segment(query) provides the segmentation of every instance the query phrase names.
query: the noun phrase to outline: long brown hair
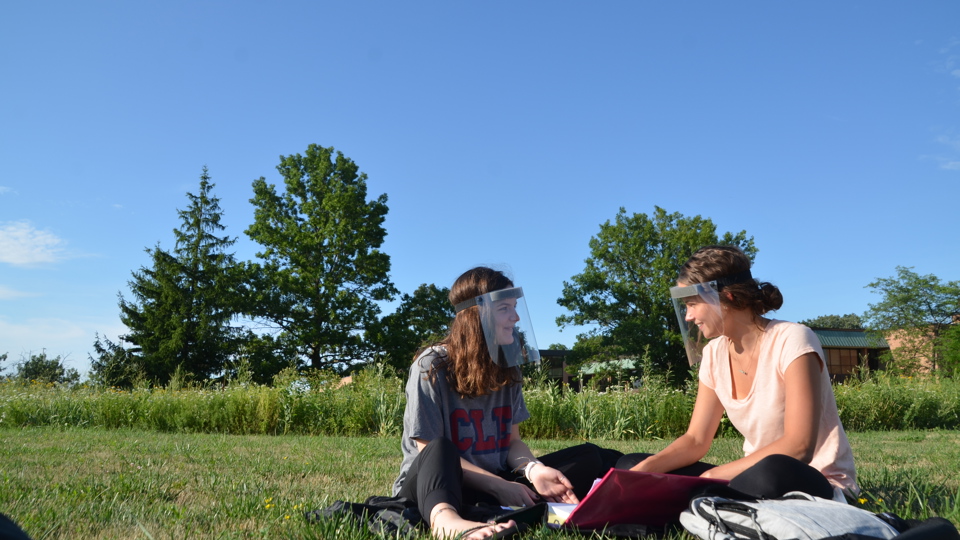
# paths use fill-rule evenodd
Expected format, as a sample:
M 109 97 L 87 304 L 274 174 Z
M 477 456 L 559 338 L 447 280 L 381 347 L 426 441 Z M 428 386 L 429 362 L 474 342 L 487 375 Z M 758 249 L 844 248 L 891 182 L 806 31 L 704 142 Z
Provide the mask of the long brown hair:
M 700 248 L 681 268 L 677 281 L 686 285 L 702 283 L 745 275 L 750 272 L 751 261 L 741 249 L 735 246 L 707 246 Z M 783 305 L 783 297 L 778 288 L 769 282 L 761 282 L 755 279 L 750 278 L 738 282 L 722 285 L 722 292 L 731 294 L 729 299 L 726 294 L 719 294 L 720 303 L 735 309 L 749 309 L 758 317 Z
M 451 324 L 449 334 L 439 343 L 446 346 L 447 355 L 436 368 L 431 370 L 430 377 L 435 378 L 440 367 L 445 369 L 448 382 L 453 390 L 465 397 L 475 397 L 494 392 L 507 385 L 521 381 L 520 369 L 516 367 L 509 368 L 501 366 L 500 362 L 492 360 L 485 340 L 477 306 L 472 306 L 457 313 Z M 487 267 L 476 267 L 464 273 L 454 282 L 449 294 L 449 300 L 454 306 L 464 301 L 490 292 L 513 287 L 513 282 L 501 272 Z

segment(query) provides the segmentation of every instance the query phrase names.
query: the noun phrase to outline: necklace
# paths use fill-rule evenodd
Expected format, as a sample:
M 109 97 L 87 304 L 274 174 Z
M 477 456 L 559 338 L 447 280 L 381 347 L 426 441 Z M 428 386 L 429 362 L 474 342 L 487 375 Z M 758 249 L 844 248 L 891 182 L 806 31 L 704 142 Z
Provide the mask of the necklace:
M 739 359 L 735 358 L 734 359 L 734 360 L 737 364 L 737 371 L 746 376 L 750 375 L 749 374 L 748 372 L 743 369 Z
M 753 340 L 748 341 L 751 346 L 749 352 L 743 347 L 744 350 L 739 354 L 735 354 L 735 347 L 731 347 L 728 353 L 731 360 L 737 363 L 737 371 L 746 376 L 750 375 L 747 369 L 755 370 L 759 359 L 759 354 L 761 342 L 766 328 L 767 321 L 761 317 L 758 331 L 751 332 L 755 335 Z M 748 364 L 745 370 L 744 365 L 741 361 L 741 357 Z
M 744 368 L 744 364 L 741 360 L 741 357 L 748 362 L 747 368 L 753 370 L 756 366 L 756 361 L 758 358 L 759 347 L 755 346 L 752 351 L 748 353 L 745 351 L 739 355 L 736 355 L 732 350 L 728 353 L 732 361 L 736 363 L 736 369 L 745 376 L 749 376 L 749 372 Z

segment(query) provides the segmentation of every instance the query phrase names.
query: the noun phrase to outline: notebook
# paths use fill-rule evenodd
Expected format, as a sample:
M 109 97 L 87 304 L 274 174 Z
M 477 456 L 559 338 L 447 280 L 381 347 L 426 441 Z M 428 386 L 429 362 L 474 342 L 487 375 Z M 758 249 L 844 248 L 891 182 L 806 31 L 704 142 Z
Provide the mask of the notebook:
M 586 529 L 599 529 L 608 525 L 625 524 L 637 524 L 660 526 L 679 519 L 680 513 L 687 508 L 692 495 L 711 485 L 726 485 L 729 481 L 677 475 L 612 469 L 598 482 L 578 505 L 551 505 L 547 523 L 555 526 L 562 524 L 566 527 Z

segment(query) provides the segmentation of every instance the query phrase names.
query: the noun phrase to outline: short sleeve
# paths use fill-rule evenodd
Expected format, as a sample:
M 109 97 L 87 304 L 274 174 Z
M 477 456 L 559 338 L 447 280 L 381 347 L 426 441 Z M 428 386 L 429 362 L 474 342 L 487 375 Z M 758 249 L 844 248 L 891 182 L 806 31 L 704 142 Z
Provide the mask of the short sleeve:
M 811 329 L 803 325 L 794 323 L 786 325 L 781 339 L 778 343 L 780 350 L 775 352 L 778 359 L 778 370 L 782 377 L 794 361 L 806 354 L 813 353 L 817 355 L 821 363 L 821 368 L 825 368 L 825 359 L 818 339 Z
M 517 384 L 517 390 L 513 405 L 513 422 L 518 424 L 530 418 L 530 414 L 526 406 L 521 384 Z
M 716 385 L 715 373 L 717 358 L 716 350 L 717 348 L 717 340 L 714 339 L 703 349 L 701 362 L 698 371 L 699 382 L 703 384 L 707 387 L 716 390 Z
M 404 423 L 408 437 L 429 441 L 443 435 L 443 429 L 444 423 L 442 409 L 442 398 L 436 384 L 432 383 L 428 374 L 433 362 L 437 360 L 437 355 L 423 355 L 411 366 L 406 388 L 407 401 L 404 416 Z

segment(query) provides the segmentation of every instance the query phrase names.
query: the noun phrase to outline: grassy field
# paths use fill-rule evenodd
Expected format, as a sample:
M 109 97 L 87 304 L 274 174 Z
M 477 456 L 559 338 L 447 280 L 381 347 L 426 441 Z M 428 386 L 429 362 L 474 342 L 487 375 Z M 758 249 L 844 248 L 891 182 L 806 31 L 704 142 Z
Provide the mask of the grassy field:
M 0 480 L 0 511 L 14 519 L 36 540 L 91 538 L 127 539 L 290 538 L 374 538 L 369 533 L 352 529 L 347 523 L 312 524 L 304 520 L 303 512 L 327 506 L 336 500 L 363 502 L 370 495 L 388 494 L 400 462 L 398 437 L 359 437 L 235 435 L 158 433 L 153 431 L 34 427 L 0 429 Z M 960 524 L 960 433 L 952 431 L 851 432 L 863 493 L 858 504 L 874 511 L 891 511 L 909 519 L 940 515 Z M 738 456 L 740 441 L 735 438 L 719 438 L 707 460 L 719 462 Z M 594 441 L 597 444 L 626 451 L 655 451 L 665 445 L 665 441 Z M 582 441 L 530 440 L 529 444 L 539 455 Z M 583 538 L 547 529 L 527 534 L 528 538 Z

